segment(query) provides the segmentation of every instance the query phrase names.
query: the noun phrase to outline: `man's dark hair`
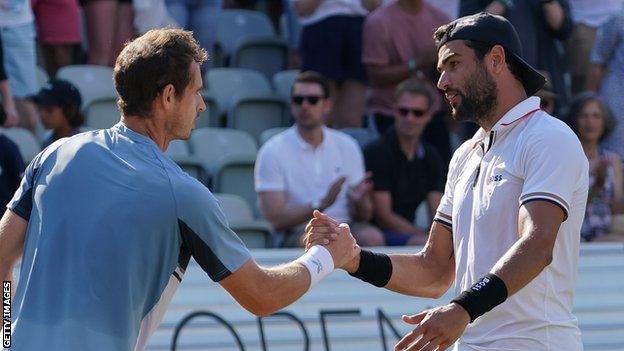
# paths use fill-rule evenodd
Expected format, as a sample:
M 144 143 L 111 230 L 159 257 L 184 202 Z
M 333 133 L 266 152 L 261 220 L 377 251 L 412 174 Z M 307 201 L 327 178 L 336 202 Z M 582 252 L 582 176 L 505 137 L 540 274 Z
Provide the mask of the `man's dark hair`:
M 610 109 L 600 97 L 595 92 L 586 91 L 575 96 L 570 104 L 568 112 L 565 121 L 578 137 L 579 136 L 578 119 L 585 105 L 590 102 L 596 102 L 600 108 L 603 121 L 603 132 L 599 140 L 601 142 L 613 132 L 617 123 Z
M 321 86 L 324 98 L 327 99 L 330 95 L 330 89 L 328 80 L 324 76 L 319 73 L 312 71 L 306 71 L 299 74 L 295 80 L 291 89 L 291 95 L 292 95 L 295 83 L 312 83 L 317 84 Z
M 119 95 L 118 106 L 124 116 L 134 116 L 147 117 L 151 112 L 152 103 L 165 86 L 172 84 L 175 90 L 175 96 L 179 98 L 191 80 L 190 64 L 194 61 L 201 65 L 207 58 L 207 54 L 193 37 L 192 32 L 179 29 L 156 29 L 149 31 L 142 36 L 128 43 L 117 58 L 113 75 L 115 87 Z
M 68 122 L 71 127 L 75 129 L 81 126 L 85 121 L 84 115 L 81 112 L 79 105 L 66 105 L 61 107 L 64 116 Z
M 423 96 L 427 99 L 428 103 L 429 110 L 433 104 L 433 96 L 431 91 L 427 85 L 421 80 L 416 78 L 410 78 L 401 82 L 396 88 L 394 93 L 394 97 L 395 101 L 399 99 L 402 95 L 407 93 L 413 95 L 418 95 Z
M 470 47 L 474 52 L 477 59 L 482 62 L 485 56 L 496 45 L 473 40 L 463 40 L 466 46 Z M 508 68 L 516 79 L 522 83 L 522 65 L 509 53 L 507 49 L 505 49 L 505 61 Z M 440 26 L 437 28 L 434 34 L 434 38 L 437 47 L 448 31 L 452 29 L 451 23 Z

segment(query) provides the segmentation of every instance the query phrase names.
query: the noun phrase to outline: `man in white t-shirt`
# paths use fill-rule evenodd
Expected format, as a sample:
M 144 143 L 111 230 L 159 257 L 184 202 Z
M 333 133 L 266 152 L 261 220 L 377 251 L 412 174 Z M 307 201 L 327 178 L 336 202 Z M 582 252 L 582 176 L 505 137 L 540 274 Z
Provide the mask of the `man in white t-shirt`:
M 351 223 L 358 231 L 358 238 L 361 245 L 384 245 L 382 231 L 367 223 L 372 217 L 372 201 L 371 197 L 372 185 L 365 172 L 362 152 L 356 141 L 346 134 L 324 126 L 324 117 L 331 107 L 329 96 L 329 86 L 324 77 L 314 72 L 303 72 L 297 78 L 292 88 L 292 113 L 296 122 L 294 126 L 270 139 L 260 150 L 257 157 L 255 171 L 255 188 L 258 194 L 261 211 L 277 231 L 287 232 L 285 246 L 297 245 L 305 223 L 311 218 L 313 209 L 325 211 L 342 222 Z
M 406 294 L 428 297 L 439 297 L 454 283 L 457 296 L 449 304 L 404 317 L 404 321 L 416 327 L 396 345 L 395 350 L 443 350 L 452 346 L 455 351 L 563 350 L 568 351 L 582 350 L 580 334 L 572 309 L 579 248 L 579 236 L 588 192 L 588 164 L 579 141 L 565 124 L 540 110 L 540 99 L 532 96 L 544 85 L 545 79 L 522 59 L 518 36 L 512 25 L 502 17 L 481 13 L 459 19 L 439 28 L 435 34 L 438 50 L 439 88 L 445 92 L 455 119 L 473 121 L 482 126 L 475 135 L 458 149 L 451 160 L 446 187 L 425 248 L 415 255 L 385 255 L 364 250 L 346 269 L 354 276 L 375 285 Z M 316 211 L 315 217 L 306 228 L 306 244 L 327 240 L 338 222 Z

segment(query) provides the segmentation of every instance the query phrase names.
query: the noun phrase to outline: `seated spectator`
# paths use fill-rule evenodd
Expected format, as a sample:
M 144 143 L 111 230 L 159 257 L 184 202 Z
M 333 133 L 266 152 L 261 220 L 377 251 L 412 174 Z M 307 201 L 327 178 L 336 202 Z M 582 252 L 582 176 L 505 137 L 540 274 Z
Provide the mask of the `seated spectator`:
M 597 33 L 595 44 L 592 51 L 590 60 L 591 62 L 587 78 L 587 88 L 592 91 L 598 92 L 603 100 L 614 114 L 615 119 L 617 123 L 615 129 L 605 141 L 604 146 L 617 153 L 621 159 L 624 158 L 624 98 L 621 97 L 624 90 L 624 67 L 624 7 L 608 21 L 600 27 Z
M 374 188 L 373 196 L 374 208 L 374 223 L 382 229 L 388 245 L 423 245 L 428 237 L 426 230 L 415 225 L 415 213 L 422 201 L 426 201 L 431 220 L 438 206 L 444 190 L 445 179 L 442 160 L 435 148 L 421 140 L 422 133 L 433 116 L 433 98 L 431 92 L 424 83 L 416 79 L 409 79 L 400 84 L 396 90 L 393 112 L 395 120 L 394 127 L 390 128 L 380 139 L 368 145 L 364 151 L 367 170 L 372 172 Z
M 11 89 L 6 72 L 4 68 L 4 64 L 2 42 L 0 35 L 0 94 L 4 116 L 0 125 L 4 127 L 13 127 L 18 125 L 19 121 L 19 117 L 16 108 Z
M 624 181 L 622 173 L 622 162 L 617 154 L 603 148 L 600 144 L 613 130 L 615 122 L 607 106 L 593 93 L 582 93 L 575 98 L 570 107 L 567 121 L 574 132 L 578 135 L 590 165 L 589 193 L 585 216 L 581 231 L 581 238 L 585 241 L 601 241 L 614 239 L 610 233 L 612 222 L 612 215 L 618 213 L 624 213 Z
M 42 143 L 42 148 L 45 148 L 55 141 L 61 138 L 72 136 L 79 133 L 79 127 L 84 123 L 84 118 L 80 111 L 81 101 L 81 97 L 77 88 L 67 81 L 63 80 L 51 80 L 31 99 L 37 104 L 44 127 L 52 130 L 52 135 Z
M 132 0 L 79 0 L 83 9 L 88 46 L 87 59 L 87 63 L 93 65 L 114 66 L 117 56 L 121 51 L 125 42 L 131 39 L 134 33 L 133 22 L 134 24 Z
M 0 133 L 0 205 L 2 209 L 0 212 L 4 213 L 6 206 L 19 186 L 24 169 L 24 163 L 19 150 L 16 144 L 5 136 Z M 6 116 L 1 107 L 0 110 L 0 125 L 5 123 Z
M 311 218 L 313 210 L 317 209 L 325 212 L 340 222 L 350 223 L 353 233 L 357 233 L 357 240 L 360 245 L 384 245 L 382 233 L 375 227 L 367 223 L 372 217 L 371 184 L 364 172 L 364 163 L 362 153 L 356 141 L 348 135 L 324 126 L 324 115 L 330 111 L 332 102 L 329 93 L 329 82 L 316 72 L 304 72 L 298 76 L 292 88 L 292 101 L 291 110 L 295 120 L 295 125 L 270 139 L 263 145 L 258 154 L 255 167 L 255 185 L 262 213 L 278 232 L 286 232 L 285 247 L 299 244 L 306 222 Z
M 382 0 L 291 0 L 303 26 L 300 39 L 300 51 L 302 58 L 302 71 L 310 70 L 319 72 L 329 79 L 335 100 L 328 117 L 328 124 L 336 128 L 361 127 L 365 108 L 366 92 L 366 73 L 362 60 L 362 28 L 365 16 L 380 4 Z

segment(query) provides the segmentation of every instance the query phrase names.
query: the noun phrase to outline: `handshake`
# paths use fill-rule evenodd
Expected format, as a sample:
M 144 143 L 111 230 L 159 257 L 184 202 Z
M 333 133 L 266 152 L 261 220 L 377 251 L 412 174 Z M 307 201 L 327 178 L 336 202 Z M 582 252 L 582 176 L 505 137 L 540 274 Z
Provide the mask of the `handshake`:
M 339 223 L 328 215 L 324 214 L 317 210 L 313 211 L 313 217 L 306 226 L 303 241 L 306 251 L 316 245 L 322 245 L 329 251 L 332 257 L 335 268 L 340 268 L 352 273 L 356 271 L 359 265 L 360 248 L 352 234 L 347 223 Z

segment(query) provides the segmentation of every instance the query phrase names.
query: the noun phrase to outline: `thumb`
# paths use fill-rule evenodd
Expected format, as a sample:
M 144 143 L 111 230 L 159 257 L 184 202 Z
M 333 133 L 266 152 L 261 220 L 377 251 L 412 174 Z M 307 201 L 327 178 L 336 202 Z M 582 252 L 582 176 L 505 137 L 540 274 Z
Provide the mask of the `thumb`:
M 426 311 L 421 312 L 421 313 L 409 316 L 405 315 L 402 316 L 402 319 L 405 323 L 410 324 L 417 324 L 421 322 L 423 320 L 427 313 L 427 311 Z
M 350 232 L 350 228 L 348 224 L 346 223 L 342 223 L 338 225 L 338 231 L 342 234 L 348 235 Z
M 316 208 L 313 212 L 313 217 L 319 219 L 323 219 L 324 214 L 318 210 Z

